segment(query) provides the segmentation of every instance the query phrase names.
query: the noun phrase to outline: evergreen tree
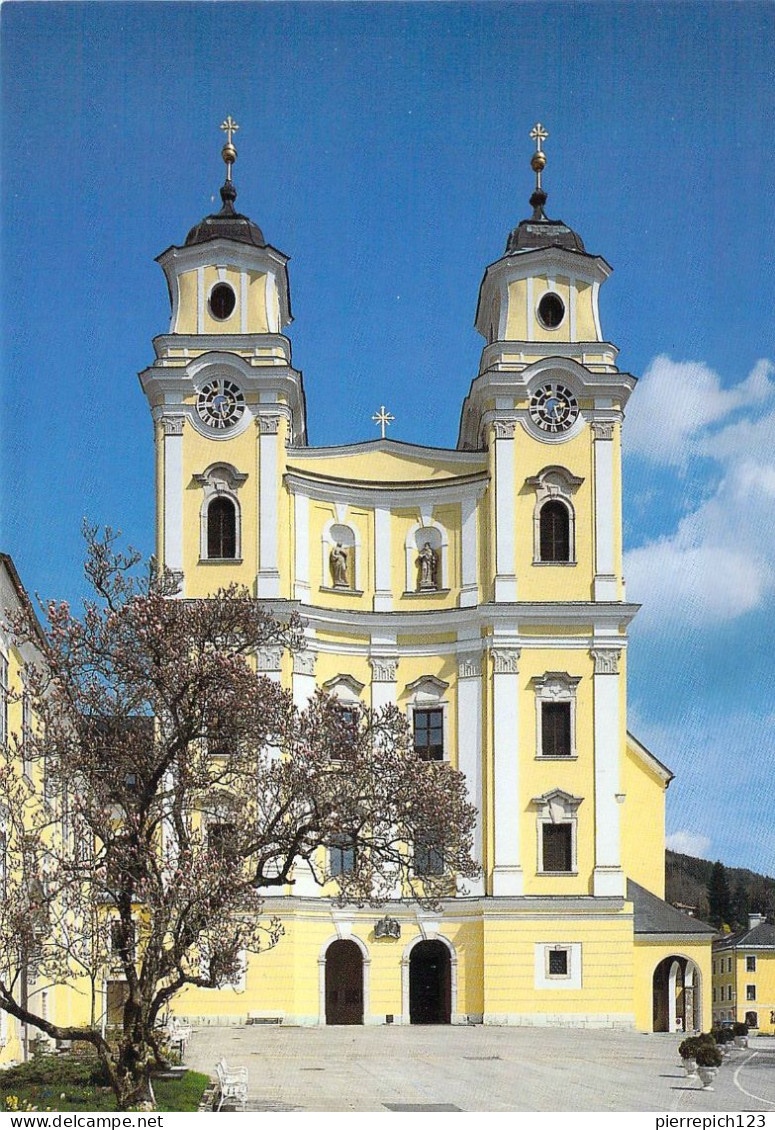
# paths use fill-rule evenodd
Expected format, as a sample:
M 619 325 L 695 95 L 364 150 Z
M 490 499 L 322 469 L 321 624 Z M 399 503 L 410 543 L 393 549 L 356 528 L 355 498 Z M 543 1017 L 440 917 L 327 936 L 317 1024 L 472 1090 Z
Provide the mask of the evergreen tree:
M 731 897 L 728 880 L 724 866 L 720 861 L 716 861 L 713 866 L 707 888 L 707 892 L 709 907 L 709 922 L 718 928 L 728 925 L 732 919 Z
M 747 886 L 743 880 L 739 879 L 735 888 L 731 903 L 732 920 L 736 927 L 741 928 L 748 926 L 749 914 L 751 908 L 749 891 Z

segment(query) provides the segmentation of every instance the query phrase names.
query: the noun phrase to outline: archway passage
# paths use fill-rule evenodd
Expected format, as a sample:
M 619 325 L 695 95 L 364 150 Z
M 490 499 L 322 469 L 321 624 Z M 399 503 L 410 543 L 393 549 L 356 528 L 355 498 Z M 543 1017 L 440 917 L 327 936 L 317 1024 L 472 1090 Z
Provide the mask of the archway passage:
M 410 1023 L 415 1024 L 449 1024 L 451 1020 L 451 968 L 449 951 L 443 943 L 437 940 L 420 942 L 411 950 L 409 972 L 409 991 Z
M 339 940 L 331 944 L 326 952 L 325 975 L 326 1025 L 352 1025 L 363 1024 L 363 957 L 359 948 L 354 942 L 347 940 Z
M 702 1025 L 700 973 L 694 961 L 678 955 L 671 955 L 660 962 L 655 969 L 653 976 L 653 1032 L 683 1032 L 699 1031 Z

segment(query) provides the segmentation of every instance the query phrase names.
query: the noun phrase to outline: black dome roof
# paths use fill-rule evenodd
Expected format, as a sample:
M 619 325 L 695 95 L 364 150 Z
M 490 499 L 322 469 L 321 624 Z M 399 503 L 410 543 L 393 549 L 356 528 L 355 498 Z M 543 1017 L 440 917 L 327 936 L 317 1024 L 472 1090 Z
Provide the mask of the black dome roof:
M 523 220 L 509 235 L 506 247 L 506 255 L 542 248 L 555 247 L 585 253 L 584 243 L 578 234 L 561 221 L 547 219 L 543 209 L 548 194 L 538 188 L 531 197 L 529 202 L 533 207 L 533 216 L 528 220 Z
M 235 212 L 234 201 L 237 195 L 236 189 L 231 181 L 227 181 L 220 190 L 223 206 L 220 212 L 206 216 L 190 230 L 185 241 L 185 246 L 190 246 L 221 238 L 253 245 L 259 247 L 268 246 L 260 228 L 246 216 Z

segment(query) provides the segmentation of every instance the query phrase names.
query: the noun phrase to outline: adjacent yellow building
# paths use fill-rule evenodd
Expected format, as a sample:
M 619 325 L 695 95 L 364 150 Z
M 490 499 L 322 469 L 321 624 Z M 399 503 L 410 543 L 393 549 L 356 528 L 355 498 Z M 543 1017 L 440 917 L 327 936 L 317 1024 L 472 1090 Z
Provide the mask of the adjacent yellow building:
M 750 914 L 748 927 L 722 937 L 713 943 L 712 970 L 712 1011 L 714 1026 L 726 1021 L 743 1022 L 754 1032 L 775 1034 L 775 926 L 769 924 L 761 914 Z
M 433 914 L 397 900 L 384 911 L 334 906 L 300 865 L 284 897 L 267 899 L 287 930 L 276 950 L 251 960 L 238 990 L 186 992 L 176 1007 L 193 1021 L 271 1021 L 289 1024 L 426 1022 L 635 1026 L 644 1030 L 701 1027 L 710 1023 L 710 929 L 664 905 L 664 794 L 672 774 L 626 730 L 627 629 L 637 607 L 627 602 L 622 572 L 621 427 L 635 378 L 617 368 L 617 348 L 603 336 L 598 292 L 612 270 L 572 229 L 544 214 L 542 130 L 537 126 L 533 214 L 510 233 L 504 255 L 485 270 L 474 323 L 485 340 L 479 369 L 463 402 L 457 446 L 444 450 L 386 439 L 317 449 L 308 445 L 304 387 L 283 331 L 291 319 L 287 257 L 268 243 L 257 225 L 235 210 L 234 149 L 227 142 L 222 207 L 159 257 L 172 300 L 169 331 L 154 339 L 155 361 L 139 375 L 155 424 L 159 559 L 178 576 L 181 597 L 205 597 L 219 586 L 238 581 L 278 613 L 297 608 L 305 622 L 306 647 L 292 658 L 270 648 L 258 656 L 259 669 L 290 688 L 299 707 L 321 686 L 340 699 L 344 710 L 397 704 L 406 713 L 422 756 L 448 760 L 464 774 L 479 814 L 475 847 L 482 874 Z M 346 850 L 334 865 L 347 868 Z

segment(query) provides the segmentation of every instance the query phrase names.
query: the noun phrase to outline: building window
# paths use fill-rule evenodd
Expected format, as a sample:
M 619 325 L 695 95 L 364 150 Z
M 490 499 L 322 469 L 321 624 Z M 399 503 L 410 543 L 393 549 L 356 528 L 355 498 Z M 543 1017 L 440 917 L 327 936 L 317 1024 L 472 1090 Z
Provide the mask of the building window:
M 547 975 L 550 977 L 566 977 L 570 975 L 569 964 L 569 952 L 566 948 L 557 947 L 547 951 Z
M 443 712 L 441 708 L 425 709 L 415 709 L 413 715 L 414 751 L 422 760 L 433 761 L 441 761 L 444 757 L 443 724 Z
M 211 502 L 207 511 L 207 559 L 235 559 L 237 555 L 236 550 L 236 541 L 237 521 L 235 503 L 227 497 L 216 497 Z
M 548 702 L 541 702 L 541 756 L 546 757 L 571 756 L 571 702 Z
M 332 738 L 329 755 L 331 760 L 349 760 L 354 759 L 359 725 L 359 712 L 356 706 L 341 705 L 337 709 L 337 723 Z
M 538 868 L 539 873 L 563 874 L 574 874 L 577 869 L 577 811 L 583 798 L 573 796 L 560 789 L 555 789 L 542 796 L 534 798 L 532 802 L 539 810 L 537 825 L 538 837 Z
M 575 746 L 575 727 L 576 689 L 581 678 L 571 676 L 566 672 L 549 672 L 532 681 L 536 697 L 536 756 L 540 758 L 574 757 L 576 753 Z
M 207 847 L 209 852 L 216 856 L 225 857 L 233 853 L 235 848 L 236 832 L 236 826 L 232 823 L 212 823 L 207 829 Z
M 545 872 L 569 872 L 573 871 L 572 860 L 572 826 L 568 824 L 544 824 L 542 830 L 542 846 L 543 850 L 541 870 Z
M 330 869 L 333 878 L 351 873 L 355 870 L 356 846 L 354 836 L 347 834 L 342 834 L 335 837 L 329 849 Z
M 752 973 L 756 971 L 756 955 L 746 955 L 746 972 Z
M 526 486 L 534 488 L 536 500 L 534 511 L 534 564 L 573 564 L 575 560 L 575 516 L 572 497 L 584 480 L 559 466 L 547 466 L 536 476 L 526 480 Z
M 716 963 L 715 959 L 712 963 L 712 975 L 715 976 L 716 974 Z
M 727 988 L 727 997 L 728 1001 L 732 1001 L 733 997 L 733 987 L 730 983 Z
M 229 464 L 216 463 L 209 466 L 204 473 L 194 475 L 194 480 L 202 487 L 204 496 L 200 510 L 200 561 L 238 561 L 241 557 L 241 514 L 237 493 L 248 477 Z
M 568 508 L 562 501 L 550 500 L 543 505 L 540 512 L 539 560 L 546 563 L 553 562 L 567 563 L 571 560 L 570 551 L 570 520 Z
M 746 984 L 746 1001 L 756 1001 L 756 986 L 753 984 Z
M 716 987 L 713 987 L 712 992 L 712 1003 L 716 1005 L 717 995 L 717 991 Z
M 419 876 L 439 876 L 444 874 L 444 859 L 442 849 L 433 838 L 419 831 L 414 837 L 414 871 Z
M 745 1022 L 749 1029 L 759 1029 L 758 1017 L 758 1013 L 754 1011 L 747 1011 L 745 1015 Z M 775 1013 L 770 1013 L 770 1022 L 775 1024 Z
M 7 833 L 5 828 L 0 828 L 0 898 L 5 899 L 7 895 L 8 855 L 8 848 Z
M 727 971 L 728 973 L 732 973 L 733 961 L 732 957 L 730 956 L 727 961 Z

